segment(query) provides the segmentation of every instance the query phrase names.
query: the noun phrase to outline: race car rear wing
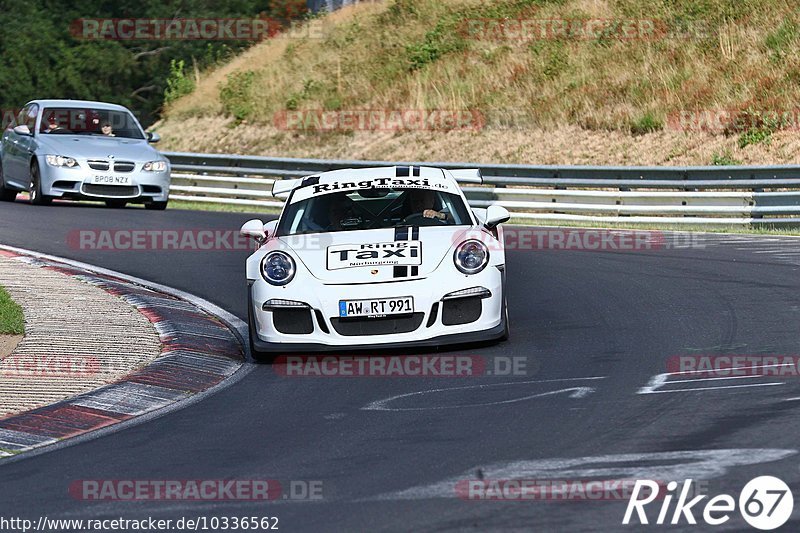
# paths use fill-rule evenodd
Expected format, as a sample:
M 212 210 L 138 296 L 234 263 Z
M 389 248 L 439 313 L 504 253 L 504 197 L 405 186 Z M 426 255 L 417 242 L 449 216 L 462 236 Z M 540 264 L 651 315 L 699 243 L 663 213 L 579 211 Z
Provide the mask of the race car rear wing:
M 315 175 L 302 178 L 276 180 L 273 185 L 272 191 L 272 195 L 276 197 L 287 197 L 293 190 L 303 186 L 306 182 L 317 183 L 319 180 L 319 176 Z M 482 174 L 480 169 L 456 169 L 448 171 L 456 181 L 462 183 L 468 183 L 483 184 Z
M 299 187 L 303 183 L 303 178 L 298 178 L 296 179 L 285 179 L 275 180 L 272 190 L 272 195 L 275 197 L 288 196 L 294 189 Z
M 480 169 L 454 169 L 449 171 L 458 182 L 463 183 L 471 183 L 482 184 L 483 182 L 482 174 Z

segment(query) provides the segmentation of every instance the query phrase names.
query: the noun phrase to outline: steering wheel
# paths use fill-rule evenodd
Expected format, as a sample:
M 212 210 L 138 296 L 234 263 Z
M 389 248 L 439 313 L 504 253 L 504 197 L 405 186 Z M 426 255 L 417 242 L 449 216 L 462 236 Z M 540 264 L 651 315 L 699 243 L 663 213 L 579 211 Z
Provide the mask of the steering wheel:
M 421 213 L 415 213 L 405 217 L 402 222 L 403 225 L 431 226 L 438 225 L 446 225 L 446 222 L 438 218 L 430 218 L 426 217 Z

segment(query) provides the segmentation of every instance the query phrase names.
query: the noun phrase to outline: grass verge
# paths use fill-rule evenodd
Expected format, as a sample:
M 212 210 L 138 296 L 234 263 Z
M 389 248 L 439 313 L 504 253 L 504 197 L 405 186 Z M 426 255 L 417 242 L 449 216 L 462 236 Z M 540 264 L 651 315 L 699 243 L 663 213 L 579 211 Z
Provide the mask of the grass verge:
M 0 335 L 20 335 L 24 333 L 24 316 L 21 307 L 13 301 L 4 289 L 0 286 Z
M 740 225 L 714 226 L 671 224 L 600 223 L 576 222 L 568 221 L 560 222 L 537 221 L 521 218 L 512 218 L 508 224 L 519 226 L 554 227 L 598 228 L 613 229 L 628 229 L 693 232 L 754 234 L 796 236 L 800 236 L 800 227 L 783 227 L 767 225 L 759 226 L 744 226 Z M 200 202 L 172 201 L 168 204 L 170 209 L 224 212 L 251 213 L 255 215 L 278 215 L 281 211 L 276 208 L 263 208 L 248 206 L 229 205 Z
M 695 232 L 700 233 L 727 233 L 757 235 L 800 236 L 800 227 L 785 227 L 770 225 L 757 226 L 745 225 L 729 225 L 709 226 L 690 224 L 670 224 L 598 223 L 565 221 L 561 222 L 535 221 L 529 219 L 513 218 L 507 223 L 511 225 L 545 227 L 564 227 L 606 229 L 619 229 L 657 231 Z
M 269 215 L 277 215 L 281 211 L 277 208 L 262 207 L 243 205 L 235 205 L 200 202 L 185 201 L 177 200 L 171 200 L 168 205 L 168 209 L 222 212 L 249 213 L 260 215 L 268 214 Z

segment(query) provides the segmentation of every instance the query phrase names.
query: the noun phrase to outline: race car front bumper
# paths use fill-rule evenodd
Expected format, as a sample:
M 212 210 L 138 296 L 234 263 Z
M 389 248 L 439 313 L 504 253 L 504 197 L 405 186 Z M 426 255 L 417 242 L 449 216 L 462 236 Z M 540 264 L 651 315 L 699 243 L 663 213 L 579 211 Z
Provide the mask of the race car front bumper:
M 254 350 L 267 353 L 288 352 L 359 350 L 378 348 L 382 349 L 432 346 L 467 343 L 500 339 L 505 335 L 506 323 L 504 300 L 504 270 L 502 266 L 489 266 L 481 273 L 470 276 L 456 276 L 449 272 L 434 273 L 431 277 L 394 283 L 351 285 L 320 285 L 300 294 L 281 291 L 261 280 L 250 282 L 249 312 L 251 323 L 251 338 Z M 340 319 L 338 313 L 340 301 L 365 298 L 398 298 L 414 296 L 414 314 L 382 318 Z M 484 289 L 480 294 L 461 297 L 451 295 L 467 288 Z M 275 308 L 270 305 L 276 300 L 296 307 Z

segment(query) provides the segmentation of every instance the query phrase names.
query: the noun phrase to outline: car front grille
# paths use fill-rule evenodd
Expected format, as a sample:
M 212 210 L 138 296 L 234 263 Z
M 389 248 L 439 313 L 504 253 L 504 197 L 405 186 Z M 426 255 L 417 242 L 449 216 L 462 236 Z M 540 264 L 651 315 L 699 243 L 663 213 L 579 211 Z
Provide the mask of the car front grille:
M 447 300 L 443 302 L 442 323 L 447 326 L 466 324 L 477 321 L 480 317 L 482 312 L 482 300 L 480 296 L 471 296 L 469 297 Z
M 345 336 L 387 335 L 412 332 L 419 328 L 424 318 L 424 313 L 415 313 L 411 315 L 400 317 L 391 317 L 376 319 L 363 318 L 351 319 L 331 318 L 331 324 L 338 334 Z
M 104 185 L 84 184 L 83 187 L 82 192 L 89 195 L 112 197 L 136 197 L 139 193 L 139 188 L 136 186 L 118 186 Z
M 108 171 L 110 167 L 109 162 L 104 160 L 88 160 L 88 164 L 91 169 L 101 171 Z
M 132 172 L 136 166 L 133 162 L 125 161 L 116 161 L 114 164 L 114 171 L 122 173 Z
M 308 334 L 312 333 L 314 329 L 311 312 L 308 308 L 277 308 L 272 311 L 273 315 L 273 325 L 278 332 L 286 334 Z
M 112 162 L 113 164 L 113 171 L 124 173 L 132 172 L 135 168 L 135 163 L 130 161 L 114 161 L 110 162 L 106 160 L 89 160 L 88 164 L 91 169 L 101 171 L 107 171 L 112 170 Z

